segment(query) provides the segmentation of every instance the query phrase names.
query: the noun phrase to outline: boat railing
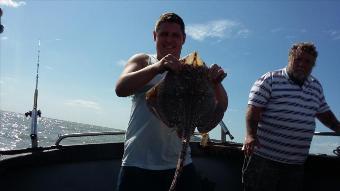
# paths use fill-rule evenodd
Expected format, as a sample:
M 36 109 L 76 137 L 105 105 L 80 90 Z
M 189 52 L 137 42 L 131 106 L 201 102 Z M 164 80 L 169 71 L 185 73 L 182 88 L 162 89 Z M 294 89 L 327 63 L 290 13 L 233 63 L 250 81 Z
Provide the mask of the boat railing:
M 112 135 L 124 135 L 125 133 L 125 131 L 116 131 L 114 132 L 95 132 L 79 133 L 75 133 L 69 134 L 59 135 L 57 140 L 55 144 L 58 147 L 62 146 L 60 144 L 60 143 L 63 139 L 67 138 L 76 137 L 91 137 L 95 136 Z
M 226 136 L 227 134 L 232 141 L 234 138 L 231 134 L 229 130 L 223 121 L 222 120 L 219 124 L 221 128 L 221 141 L 222 143 L 226 143 Z
M 314 135 L 319 136 L 340 136 L 340 133 L 332 132 L 314 132 Z
M 59 136 L 55 144 L 57 146 L 55 147 L 60 147 L 61 145 L 60 146 L 61 141 L 67 138 L 76 137 L 91 137 L 95 136 L 112 135 L 124 135 L 125 133 L 125 131 L 115 131 L 113 132 L 94 132 L 80 133 L 76 133 L 60 135 Z M 221 139 L 220 139 L 222 143 L 226 143 L 227 142 L 226 137 L 228 135 L 231 141 L 232 139 L 233 141 L 234 137 L 230 132 L 226 125 L 222 120 L 219 124 L 219 125 L 221 129 Z M 319 136 L 340 136 L 340 133 L 332 132 L 315 132 L 314 135 Z M 335 149 L 333 153 L 339 156 L 340 151 L 340 147 L 339 147 Z M 200 133 L 196 132 L 195 131 L 194 135 L 200 135 Z

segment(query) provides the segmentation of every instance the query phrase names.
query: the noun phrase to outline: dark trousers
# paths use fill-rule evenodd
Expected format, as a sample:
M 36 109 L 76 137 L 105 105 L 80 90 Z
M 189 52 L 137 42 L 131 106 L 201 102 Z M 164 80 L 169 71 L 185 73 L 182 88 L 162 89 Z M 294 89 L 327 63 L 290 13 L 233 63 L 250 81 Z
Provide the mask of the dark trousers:
M 133 191 L 138 190 L 159 191 L 168 191 L 174 176 L 175 169 L 165 170 L 148 170 L 135 167 L 121 166 L 120 172 L 118 176 L 117 187 L 116 191 Z M 176 191 L 187 191 L 191 190 L 200 191 L 200 187 L 198 179 L 195 168 L 193 164 L 189 164 L 184 167 L 181 175 L 180 176 L 176 185 Z
M 302 189 L 304 170 L 303 165 L 287 164 L 281 163 L 274 161 L 266 159 L 256 155 L 254 155 L 245 158 L 242 171 L 242 178 L 244 189 L 244 191 L 301 191 Z

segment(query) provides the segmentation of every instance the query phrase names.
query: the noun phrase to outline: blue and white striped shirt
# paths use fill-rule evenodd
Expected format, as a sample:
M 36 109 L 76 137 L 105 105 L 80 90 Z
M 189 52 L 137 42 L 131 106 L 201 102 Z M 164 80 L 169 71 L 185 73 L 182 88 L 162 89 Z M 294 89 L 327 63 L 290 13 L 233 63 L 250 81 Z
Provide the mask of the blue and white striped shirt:
M 284 163 L 293 164 L 303 164 L 307 157 L 315 128 L 315 117 L 317 113 L 322 113 L 328 111 L 329 107 L 325 100 L 322 87 L 318 80 L 310 75 L 301 87 L 292 81 L 289 77 L 285 68 L 283 69 L 267 73 L 255 82 L 250 92 L 248 104 L 265 108 L 258 126 L 257 132 L 257 136 L 261 146 L 255 148 L 255 154 L 268 159 Z

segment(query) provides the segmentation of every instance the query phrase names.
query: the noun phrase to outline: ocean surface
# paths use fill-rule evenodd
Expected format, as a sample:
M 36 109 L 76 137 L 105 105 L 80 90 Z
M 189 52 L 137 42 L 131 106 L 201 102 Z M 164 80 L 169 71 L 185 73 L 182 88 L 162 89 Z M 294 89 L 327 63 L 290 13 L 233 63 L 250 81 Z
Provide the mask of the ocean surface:
M 31 147 L 30 132 L 30 127 L 31 117 L 26 118 L 24 114 L 0 110 L 0 150 L 22 149 Z M 58 135 L 61 135 L 73 133 L 98 132 L 105 132 L 122 131 L 116 129 L 92 125 L 73 122 L 42 117 L 38 119 L 38 145 L 43 147 L 55 145 L 56 140 L 58 139 Z M 310 150 L 310 153 L 317 154 L 335 155 L 333 152 L 336 148 L 340 146 L 340 137 L 336 137 L 314 136 Z M 106 135 L 108 136 L 85 137 L 67 138 L 62 141 L 60 145 L 66 145 L 90 143 L 116 142 L 120 142 L 124 140 L 124 135 Z
M 31 147 L 30 132 L 30 128 L 31 118 L 29 117 L 26 118 L 24 114 L 0 110 L 0 150 L 22 149 Z M 73 133 L 98 132 L 117 131 L 122 131 L 111 128 L 92 125 L 73 122 L 42 117 L 38 119 L 38 145 L 43 147 L 55 145 L 56 140 L 58 139 L 58 135 L 61 135 Z M 77 144 L 92 143 L 115 142 L 120 142 L 124 140 L 124 135 L 104 135 L 106 136 L 86 137 L 66 138 L 60 143 L 63 145 Z

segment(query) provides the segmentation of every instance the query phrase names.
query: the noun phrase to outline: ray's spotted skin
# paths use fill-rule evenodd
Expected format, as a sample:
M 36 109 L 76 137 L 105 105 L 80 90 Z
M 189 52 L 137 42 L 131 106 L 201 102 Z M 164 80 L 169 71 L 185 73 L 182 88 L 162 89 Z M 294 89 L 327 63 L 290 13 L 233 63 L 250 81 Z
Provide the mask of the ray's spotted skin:
M 175 190 L 177 181 L 182 171 L 185 158 L 191 135 L 192 135 L 197 126 L 198 131 L 204 133 L 208 132 L 210 130 L 205 128 L 212 118 L 212 115 L 215 109 L 215 95 L 212 81 L 209 76 L 209 70 L 205 63 L 201 60 L 196 52 L 195 52 L 180 60 L 184 65 L 179 73 L 168 72 L 163 80 L 147 92 L 146 97 L 147 103 L 151 111 L 170 128 L 174 128 L 182 141 L 182 149 L 180 153 L 173 181 L 169 190 Z

